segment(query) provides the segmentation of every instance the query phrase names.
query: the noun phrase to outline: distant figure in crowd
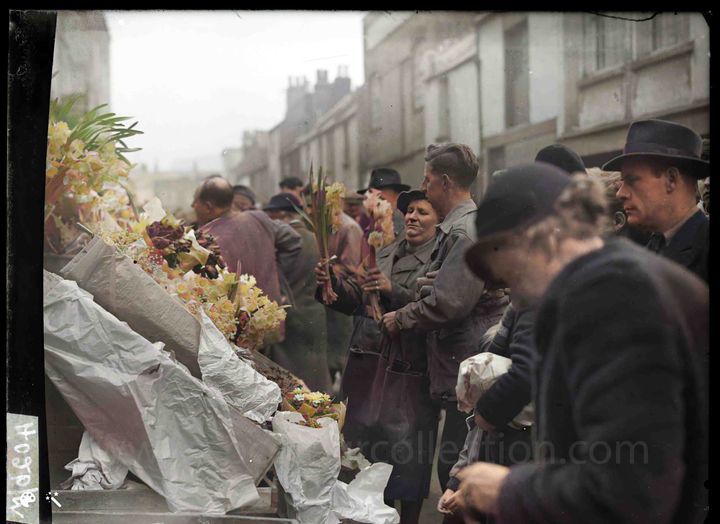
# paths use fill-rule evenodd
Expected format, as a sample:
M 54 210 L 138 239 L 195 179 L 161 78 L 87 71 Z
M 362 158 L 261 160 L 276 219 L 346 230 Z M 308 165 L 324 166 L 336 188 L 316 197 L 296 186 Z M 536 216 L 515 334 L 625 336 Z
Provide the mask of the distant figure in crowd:
M 281 180 L 279 184 L 280 190 L 281 192 L 293 194 L 298 200 L 302 201 L 303 197 L 303 189 L 306 184 L 302 180 L 297 177 L 291 176 L 293 177 L 287 177 Z
M 246 211 L 255 209 L 256 199 L 254 192 L 249 187 L 242 185 L 235 185 L 233 188 L 233 198 L 232 209 L 235 211 Z
M 302 238 L 291 226 L 274 221 L 261 210 L 253 210 L 241 212 L 232 210 L 233 189 L 229 182 L 221 177 L 213 177 L 204 181 L 196 191 L 192 206 L 197 216 L 201 232 L 210 234 L 215 237 L 228 270 L 240 274 L 246 273 L 254 276 L 258 285 L 270 299 L 282 304 L 283 300 L 281 293 L 278 263 L 284 268 L 292 265 L 302 249 Z
M 601 187 L 587 176 L 575 175 L 571 180 L 565 173 L 543 163 L 513 166 L 489 188 L 476 213 L 478 244 L 467 253 L 468 265 L 482 278 L 510 286 L 514 296 L 538 305 L 534 330 L 538 359 L 534 369 L 534 403 L 536 412 L 537 462 L 510 468 L 488 463 L 473 464 L 458 473 L 460 508 L 478 520 L 484 514 L 496 514 L 500 522 L 530 524 L 551 522 L 596 524 L 614 522 L 699 523 L 706 515 L 707 496 L 703 484 L 707 478 L 708 430 L 708 288 L 702 280 L 678 265 L 622 238 L 601 238 L 607 212 Z
M 366 227 L 368 218 L 363 205 L 364 196 L 356 192 L 348 194 L 343 198 L 343 209 L 345 213 L 356 221 L 362 228 Z
M 430 285 L 421 287 L 416 300 L 397 310 L 385 314 L 383 318 L 384 328 L 393 336 L 408 331 L 427 334 L 428 356 L 431 395 L 437 408 L 446 411 L 438 460 L 438 476 L 442 489 L 447 486 L 450 471 L 463 447 L 468 429 L 465 423 L 466 414 L 458 410 L 455 391 L 459 365 L 463 360 L 479 351 L 478 343 L 487 330 L 499 321 L 510 299 L 501 291 L 488 291 L 483 281 L 475 277 L 464 262 L 464 253 L 475 240 L 475 217 L 476 206 L 470 196 L 470 188 L 477 175 L 479 167 L 477 159 L 471 148 L 463 144 L 448 143 L 428 145 L 425 160 L 425 172 L 422 187 L 432 205 L 444 219 L 438 226 L 437 238 L 425 274 L 436 275 Z
M 709 176 L 699 182 L 699 194 L 700 200 L 699 205 L 708 217 L 710 213 L 710 180 Z M 706 138 L 702 142 L 702 153 L 701 158 L 709 163 L 710 157 L 710 140 Z
M 341 224 L 338 230 L 329 236 L 329 253 L 331 257 L 336 256 L 337 260 L 333 265 L 333 270 L 343 278 L 349 278 L 357 272 L 361 262 L 361 249 L 363 232 L 358 224 L 350 216 L 343 212 L 341 216 Z M 335 389 L 339 389 L 339 381 L 346 362 L 349 343 L 353 328 L 353 319 L 329 308 L 326 311 L 327 320 L 328 350 L 328 361 L 331 375 L 335 382 Z
M 263 210 L 273 219 L 289 225 L 299 234 L 302 240 L 301 250 L 292 265 L 283 269 L 283 273 L 289 288 L 289 303 L 292 307 L 288 309 L 285 324 L 285 340 L 272 346 L 269 356 L 277 363 L 303 380 L 309 388 L 315 391 L 331 392 L 331 383 L 327 360 L 327 341 L 325 308 L 315 300 L 316 281 L 314 269 L 320 258 L 315 237 L 300 218 L 294 206 L 301 208 L 301 203 L 292 193 L 281 193 L 273 196 Z
M 377 255 L 378 272 L 363 278 L 357 277 L 339 280 L 331 273 L 333 289 L 338 293 L 338 300 L 329 307 L 348 315 L 357 315 L 360 320 L 355 325 L 349 346 L 369 352 L 381 353 L 383 337 L 369 309 L 368 293 L 379 291 L 384 310 L 394 310 L 415 299 L 415 280 L 423 274 L 434 244 L 438 215 L 422 191 L 401 192 L 397 205 L 405 220 L 406 237 Z M 429 383 L 425 377 L 421 397 L 399 399 L 400 408 L 412 413 L 425 415 L 417 417 L 415 427 L 410 428 L 402 435 L 388 433 L 385 427 L 361 428 L 349 427 L 346 417 L 346 439 L 358 440 L 364 455 L 372 462 L 382 461 L 393 465 L 393 470 L 384 494 L 386 503 L 392 506 L 396 500 L 401 500 L 401 524 L 417 524 L 423 501 L 428 496 L 437 427 L 437 411 L 432 407 L 429 395 Z M 428 366 L 424 336 L 409 331 L 404 332 L 398 343 L 398 350 L 409 365 L 406 372 L 427 376 Z M 348 397 L 348 409 L 368 401 L 366 394 L 359 398 Z M 318 283 L 326 282 L 329 277 L 323 265 L 317 265 Z M 402 413 L 396 413 L 397 420 L 412 418 Z M 400 458 L 399 447 L 407 447 L 407 452 Z M 320 299 L 319 287 L 315 298 Z
M 586 169 L 585 165 L 579 154 L 567 146 L 560 144 L 552 144 L 539 150 L 534 161 L 548 163 L 557 167 L 570 174 L 577 172 L 585 173 Z
M 643 246 L 647 245 L 650 237 L 650 233 L 636 226 L 632 226 L 628 223 L 622 200 L 617 197 L 617 191 L 620 186 L 621 180 L 621 172 L 616 172 L 604 171 L 597 167 L 587 169 L 588 175 L 602 183 L 605 188 L 605 196 L 607 201 L 609 214 L 610 224 L 608 233 L 626 237 L 638 244 Z
M 410 190 L 410 186 L 402 183 L 400 174 L 394 169 L 383 167 L 372 169 L 369 185 L 367 188 L 360 189 L 356 192 L 363 195 L 367 192 L 368 194 L 379 193 L 382 198 L 390 203 L 394 212 L 393 217 L 393 223 L 396 237 L 401 237 L 404 229 L 404 220 L 402 215 L 397 208 L 397 201 L 398 197 L 401 192 Z
M 639 226 L 653 233 L 647 247 L 652 251 L 660 254 L 688 268 L 707 282 L 708 275 L 709 222 L 707 217 L 697 206 L 698 180 L 710 176 L 709 163 L 702 159 L 702 138 L 691 129 L 676 123 L 659 120 L 635 121 L 629 129 L 623 154 L 604 164 L 603 170 L 622 171 L 622 180 L 616 196 L 622 200 L 629 225 Z

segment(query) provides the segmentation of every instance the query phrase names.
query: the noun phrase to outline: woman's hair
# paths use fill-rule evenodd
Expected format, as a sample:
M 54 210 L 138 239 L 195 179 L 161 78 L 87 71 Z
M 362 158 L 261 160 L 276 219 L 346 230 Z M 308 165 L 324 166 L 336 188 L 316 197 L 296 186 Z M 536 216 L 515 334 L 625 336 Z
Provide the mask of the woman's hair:
M 611 224 L 608 225 L 607 233 L 615 233 L 612 224 L 619 227 L 624 226 L 627 221 L 622 200 L 617 197 L 617 192 L 622 181 L 621 173 L 614 171 L 604 171 L 598 167 L 587 168 L 588 175 L 601 183 L 605 189 L 605 193 L 608 209 L 608 214 Z
M 603 184 L 596 179 L 585 174 L 575 174 L 571 176 L 571 181 L 555 202 L 556 213 L 527 229 L 524 234 L 530 248 L 543 250 L 550 256 L 556 253 L 559 243 L 567 239 L 583 240 L 604 234 L 607 230 L 608 218 L 608 205 Z

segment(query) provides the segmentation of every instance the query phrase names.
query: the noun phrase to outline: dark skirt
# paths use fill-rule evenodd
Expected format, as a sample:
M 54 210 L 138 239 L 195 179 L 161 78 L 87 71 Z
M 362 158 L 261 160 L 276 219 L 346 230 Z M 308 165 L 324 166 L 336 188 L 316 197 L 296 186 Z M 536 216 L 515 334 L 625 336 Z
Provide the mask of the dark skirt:
M 434 424 L 430 420 L 424 427 L 401 438 L 387 434 L 382 428 L 378 427 L 373 428 L 368 431 L 368 440 L 362 444 L 362 452 L 370 462 L 383 462 L 392 465 L 393 469 L 384 493 L 384 498 L 392 500 L 421 501 L 428 496 L 431 479 L 432 466 L 437 436 L 437 417 Z

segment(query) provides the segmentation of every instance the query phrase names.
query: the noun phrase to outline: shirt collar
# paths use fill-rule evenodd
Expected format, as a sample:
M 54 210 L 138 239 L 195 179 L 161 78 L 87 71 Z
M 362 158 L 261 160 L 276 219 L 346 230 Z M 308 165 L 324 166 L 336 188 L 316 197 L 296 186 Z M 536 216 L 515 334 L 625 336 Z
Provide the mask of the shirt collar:
M 687 221 L 697 213 L 701 213 L 703 212 L 696 207 L 693 207 L 683 219 L 669 230 L 663 233 L 667 244 L 669 244 L 672 239 L 675 235 Z
M 448 234 L 453 225 L 460 221 L 463 217 L 477 209 L 475 202 L 472 199 L 468 199 L 458 204 L 450 211 L 442 222 L 437 226 L 443 233 Z

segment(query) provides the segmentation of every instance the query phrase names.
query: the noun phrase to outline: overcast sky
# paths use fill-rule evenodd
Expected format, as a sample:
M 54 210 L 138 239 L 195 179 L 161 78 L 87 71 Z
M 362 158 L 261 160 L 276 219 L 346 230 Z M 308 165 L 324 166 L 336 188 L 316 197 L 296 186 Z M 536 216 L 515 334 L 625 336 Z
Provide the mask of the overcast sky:
M 329 81 L 333 82 L 340 64 L 348 66 L 353 90 L 363 84 L 362 12 L 279 11 L 105 11 L 110 34 L 111 80 L 111 105 L 114 112 L 135 117 L 145 134 L 131 139 L 129 146 L 143 147 L 143 151 L 132 154 L 132 161 L 165 170 L 190 168 L 196 160 L 200 169 L 220 170 L 222 149 L 239 146 L 243 130 L 269 129 L 281 121 L 285 111 L 285 92 L 289 76 L 307 76 L 311 87 L 315 84 L 316 69 L 328 69 Z

